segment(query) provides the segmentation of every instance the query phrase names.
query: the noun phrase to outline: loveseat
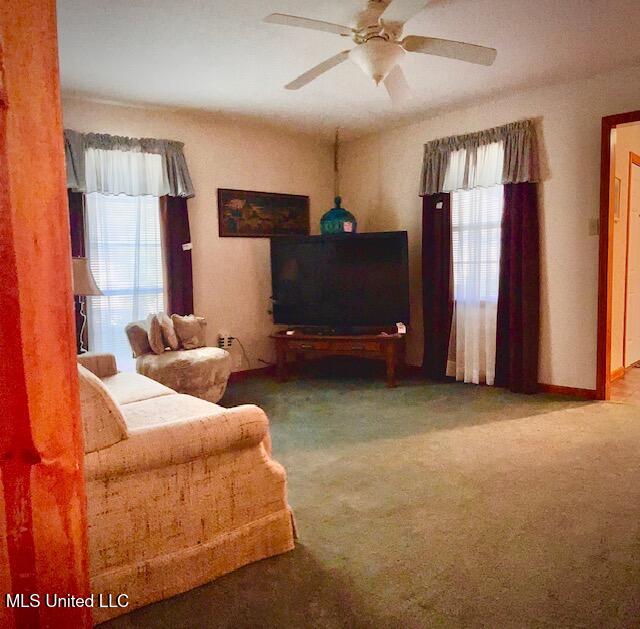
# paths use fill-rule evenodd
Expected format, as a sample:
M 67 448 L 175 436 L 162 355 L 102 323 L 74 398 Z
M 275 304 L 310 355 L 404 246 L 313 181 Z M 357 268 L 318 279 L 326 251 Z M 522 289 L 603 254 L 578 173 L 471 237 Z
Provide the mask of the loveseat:
M 94 593 L 128 594 L 129 607 L 94 609 L 94 622 L 100 622 L 144 605 L 188 590 L 254 561 L 291 550 L 295 542 L 291 511 L 287 502 L 285 470 L 272 458 L 267 416 L 258 406 L 246 405 L 228 409 L 188 395 L 180 394 L 140 374 L 118 372 L 113 355 L 88 353 L 78 356 L 81 405 L 85 440 L 85 471 L 87 498 L 91 588 Z

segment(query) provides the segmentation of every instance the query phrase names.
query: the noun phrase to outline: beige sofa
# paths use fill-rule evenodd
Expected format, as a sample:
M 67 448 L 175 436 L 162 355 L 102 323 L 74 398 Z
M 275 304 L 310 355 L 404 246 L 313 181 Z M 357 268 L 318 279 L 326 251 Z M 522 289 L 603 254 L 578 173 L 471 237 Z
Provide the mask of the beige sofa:
M 252 404 L 225 409 L 207 401 L 178 393 L 155 381 L 135 373 L 118 373 L 113 355 L 90 353 L 78 356 L 81 402 L 85 439 L 85 472 L 87 493 L 91 587 L 94 593 L 128 594 L 129 607 L 94 609 L 94 622 L 100 622 L 152 602 L 183 592 L 253 561 L 291 550 L 295 542 L 291 511 L 287 502 L 285 470 L 271 458 L 268 419 L 262 410 Z

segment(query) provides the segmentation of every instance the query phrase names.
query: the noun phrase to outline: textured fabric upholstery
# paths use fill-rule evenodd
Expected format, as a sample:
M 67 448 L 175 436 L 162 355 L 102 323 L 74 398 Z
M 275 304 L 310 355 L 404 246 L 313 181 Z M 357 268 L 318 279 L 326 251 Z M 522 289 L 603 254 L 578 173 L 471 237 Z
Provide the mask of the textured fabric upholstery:
M 228 352 L 219 348 L 209 347 L 202 347 L 195 349 L 164 352 L 162 355 L 148 354 L 138 357 L 136 364 L 136 368 L 139 373 L 159 382 L 178 392 L 195 396 L 211 402 L 216 402 L 223 396 L 231 370 L 231 358 Z
M 145 321 L 135 321 L 130 323 L 125 327 L 125 331 L 134 356 L 137 357 L 152 351 L 149 341 L 146 323 Z
M 192 315 L 182 316 L 174 314 L 170 317 L 174 325 L 175 331 L 180 341 L 181 346 L 185 349 L 194 349 L 205 346 L 205 341 L 206 327 L 207 323 L 205 318 Z
M 86 458 L 85 475 L 88 480 L 109 479 L 136 472 L 148 471 L 168 465 L 176 465 L 233 450 L 256 446 L 262 442 L 268 430 L 268 420 L 262 410 L 254 406 L 245 406 L 227 410 L 222 408 L 202 409 L 191 416 L 176 415 L 177 410 L 192 396 L 176 395 L 159 398 L 156 406 L 149 400 L 128 405 L 136 408 L 127 418 L 133 417 L 140 427 L 136 428 L 126 420 L 130 427 L 129 437 L 114 447 L 95 452 Z M 173 412 L 173 419 L 167 413 L 163 417 L 147 416 L 155 409 Z M 198 400 L 203 405 L 209 403 Z M 194 409 L 187 409 L 190 414 Z
M 210 402 L 188 395 L 178 394 L 171 390 L 171 395 L 142 400 L 136 403 L 129 404 L 123 409 L 126 423 L 130 431 L 141 430 L 168 423 L 176 423 L 176 417 L 180 417 L 181 422 L 196 420 L 202 418 L 218 417 L 225 413 L 226 409 Z
M 77 356 L 78 363 L 93 373 L 99 378 L 102 378 L 116 374 L 117 372 L 116 360 L 114 355 L 109 353 L 91 352 L 86 352 Z
M 286 496 L 286 471 L 272 457 L 266 413 L 252 404 L 226 409 L 204 400 L 178 393 L 141 375 L 130 373 L 109 374 L 102 381 L 80 365 L 82 416 L 86 427 L 99 425 L 117 411 L 118 440 L 86 452 L 85 461 L 91 589 L 94 593 L 128 593 L 129 608 L 95 608 L 92 615 L 96 624 L 130 610 L 191 589 L 254 561 L 291 550 L 294 544 L 293 520 Z
M 180 343 L 172 320 L 166 313 L 162 312 L 156 316 L 160 325 L 162 337 L 165 346 L 174 351 L 180 349 Z
M 102 381 L 118 404 L 123 405 L 161 396 L 174 395 L 176 392 L 160 383 L 135 373 L 120 372 L 112 376 L 102 377 Z
M 93 373 L 79 364 L 78 366 L 80 399 L 84 431 L 85 453 L 100 450 L 119 442 L 127 437 L 127 430 L 125 421 L 119 406 L 103 382 Z
M 165 343 L 163 337 L 159 319 L 156 314 L 150 314 L 147 319 L 147 323 L 148 339 L 152 352 L 159 355 L 165 351 Z

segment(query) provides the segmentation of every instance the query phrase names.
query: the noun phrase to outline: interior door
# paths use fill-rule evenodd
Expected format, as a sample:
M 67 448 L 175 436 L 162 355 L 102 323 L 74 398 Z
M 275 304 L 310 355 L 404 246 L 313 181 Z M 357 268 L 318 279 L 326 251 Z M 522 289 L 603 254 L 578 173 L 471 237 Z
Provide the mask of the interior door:
M 640 360 L 640 156 L 631 154 L 629 175 L 628 224 L 627 281 L 626 292 L 625 339 L 624 366 L 629 367 Z

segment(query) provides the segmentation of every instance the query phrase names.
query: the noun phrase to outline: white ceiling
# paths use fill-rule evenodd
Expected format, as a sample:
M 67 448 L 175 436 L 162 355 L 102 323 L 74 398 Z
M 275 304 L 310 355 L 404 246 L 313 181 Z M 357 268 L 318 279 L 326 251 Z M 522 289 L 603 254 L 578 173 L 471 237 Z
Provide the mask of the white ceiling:
M 330 34 L 263 23 L 261 18 L 274 11 L 347 24 L 355 13 L 366 6 L 365 0 L 180 0 L 58 0 L 62 89 L 67 94 L 126 103 L 191 108 L 269 119 L 301 130 L 327 133 L 337 126 L 357 132 L 379 128 L 409 118 L 497 93 L 592 75 L 614 67 L 640 62 L 640 0 L 433 0 L 405 25 L 405 33 L 456 39 L 498 48 L 498 61 L 490 68 L 416 54 L 407 54 L 402 62 L 414 96 L 401 111 L 391 109 L 384 87 L 377 87 L 352 63 L 347 61 L 297 92 L 283 90 L 283 85 L 321 61 L 352 45 L 348 39 Z

